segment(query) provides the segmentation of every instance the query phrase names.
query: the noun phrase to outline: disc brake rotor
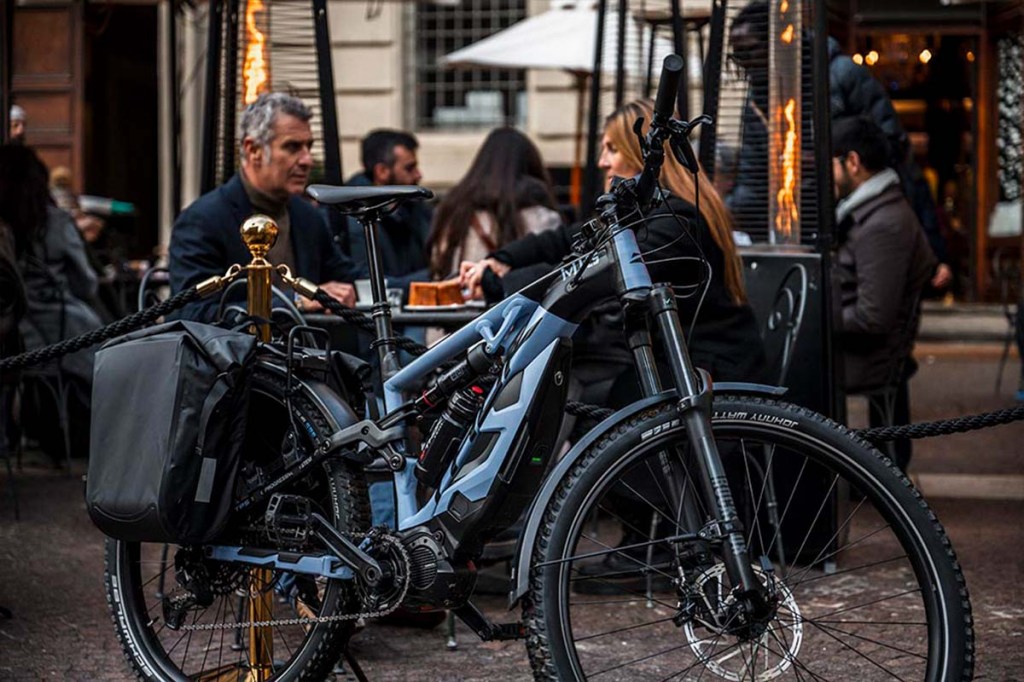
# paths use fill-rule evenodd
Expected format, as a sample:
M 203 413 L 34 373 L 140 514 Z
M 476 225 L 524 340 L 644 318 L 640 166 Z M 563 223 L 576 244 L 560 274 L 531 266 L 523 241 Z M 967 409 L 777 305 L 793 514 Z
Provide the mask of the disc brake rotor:
M 766 623 L 762 634 L 743 640 L 727 631 L 728 617 L 721 615 L 732 613 L 738 608 L 735 597 L 730 593 L 724 565 L 717 564 L 695 577 L 689 584 L 690 599 L 700 600 L 697 615 L 683 622 L 683 630 L 690 648 L 708 671 L 722 679 L 738 682 L 742 680 L 772 680 L 784 674 L 795 662 L 801 646 L 803 631 L 800 610 L 790 590 L 782 581 L 759 568 L 754 568 L 755 576 L 773 590 L 778 601 L 774 617 Z

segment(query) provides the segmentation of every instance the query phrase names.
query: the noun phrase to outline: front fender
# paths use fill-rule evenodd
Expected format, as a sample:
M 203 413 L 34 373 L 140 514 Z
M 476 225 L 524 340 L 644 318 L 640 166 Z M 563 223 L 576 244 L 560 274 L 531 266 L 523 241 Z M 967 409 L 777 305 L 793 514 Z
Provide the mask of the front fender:
M 591 445 L 626 421 L 647 409 L 656 408 L 668 403 L 675 404 L 678 399 L 674 389 L 655 396 L 639 400 L 617 411 L 599 423 L 571 448 L 546 477 L 540 490 L 533 500 L 513 558 L 510 580 L 509 609 L 513 608 L 529 588 L 529 574 L 532 552 L 545 510 L 565 475 Z M 755 395 L 778 397 L 786 392 L 785 388 L 760 384 L 740 382 L 714 383 L 712 393 Z

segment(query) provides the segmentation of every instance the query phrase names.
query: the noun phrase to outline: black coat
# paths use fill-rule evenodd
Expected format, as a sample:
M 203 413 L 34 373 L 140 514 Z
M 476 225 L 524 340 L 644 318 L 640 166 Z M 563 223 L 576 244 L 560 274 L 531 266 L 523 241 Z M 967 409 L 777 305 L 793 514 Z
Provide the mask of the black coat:
M 25 313 L 27 304 L 24 286 L 14 251 L 13 237 L 8 227 L 0 220 L 0 358 L 20 351 L 20 340 L 17 333 L 18 323 Z
M 707 369 L 717 381 L 763 381 L 766 363 L 762 341 L 750 305 L 733 303 L 724 281 L 724 254 L 714 241 L 703 220 L 696 220 L 696 211 L 692 204 L 674 197 L 650 215 L 644 228 L 638 230 L 638 242 L 642 253 L 665 247 L 647 259 L 653 282 L 668 282 L 680 288 L 678 301 L 681 321 L 688 331 L 693 320 L 692 333 L 688 337 L 691 355 L 696 366 Z M 571 250 L 572 239 L 579 226 L 563 227 L 526 236 L 499 250 L 494 256 L 516 269 L 538 263 L 558 264 Z M 700 258 L 703 252 L 711 268 L 711 280 L 698 315 L 698 305 L 701 289 L 692 286 L 701 282 L 704 272 L 700 264 L 693 260 L 671 261 L 677 258 Z M 603 354 L 612 350 L 604 344 L 618 343 L 620 352 L 625 345 L 619 328 L 614 330 L 596 329 L 601 341 L 590 344 L 600 347 Z M 672 217 L 671 210 L 681 219 L 685 229 Z
M 177 293 L 214 275 L 222 275 L 233 264 L 247 265 L 253 258 L 240 237 L 240 226 L 255 212 L 237 173 L 231 180 L 199 198 L 178 217 L 173 228 L 169 250 L 169 267 L 172 292 Z M 329 281 L 351 282 L 354 278 L 353 264 L 338 248 L 321 213 L 302 198 L 293 195 L 287 205 L 296 274 L 318 284 Z M 213 321 L 219 302 L 217 294 L 184 307 L 180 318 L 209 322 Z

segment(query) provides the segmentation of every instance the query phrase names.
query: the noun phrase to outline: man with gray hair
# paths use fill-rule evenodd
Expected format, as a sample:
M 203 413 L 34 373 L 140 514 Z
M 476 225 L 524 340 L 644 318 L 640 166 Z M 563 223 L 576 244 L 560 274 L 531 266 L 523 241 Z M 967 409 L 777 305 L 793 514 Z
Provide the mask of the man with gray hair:
M 240 171 L 226 183 L 199 198 L 180 215 L 173 228 L 169 251 L 169 266 L 172 290 L 176 293 L 211 276 L 222 274 L 233 264 L 246 264 L 252 259 L 240 236 L 239 227 L 253 213 L 265 213 L 277 222 L 279 229 L 277 241 L 267 257 L 274 264 L 286 264 L 296 274 L 319 284 L 321 288 L 346 305 L 353 305 L 355 298 L 351 283 L 358 273 L 349 259 L 338 249 L 321 214 L 301 196 L 308 182 L 313 163 L 311 151 L 314 140 L 310 126 L 311 112 L 299 99 L 282 93 L 263 94 L 243 111 L 239 128 L 240 152 Z M 213 322 L 219 302 L 215 299 L 193 303 L 182 311 L 182 318 Z M 299 307 L 312 312 L 319 305 L 302 299 Z

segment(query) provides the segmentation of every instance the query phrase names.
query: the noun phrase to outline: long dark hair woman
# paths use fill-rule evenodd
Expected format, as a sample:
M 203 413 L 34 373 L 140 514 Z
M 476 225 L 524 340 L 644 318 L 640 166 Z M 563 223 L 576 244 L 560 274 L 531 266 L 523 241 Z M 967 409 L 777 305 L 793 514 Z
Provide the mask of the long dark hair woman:
M 520 237 L 556 227 L 561 223 L 551 191 L 551 182 L 538 149 L 525 135 L 512 128 L 498 128 L 488 135 L 466 174 L 444 197 L 435 212 L 428 244 L 431 274 L 436 278 L 443 278 L 456 271 L 461 260 L 480 260 L 489 253 Z
M 716 380 L 762 380 L 766 362 L 758 328 L 746 298 L 740 260 L 733 241 L 731 218 L 718 193 L 702 173 L 699 177 L 700 213 L 696 207 L 696 187 L 692 176 L 668 153 L 660 175 L 660 185 L 671 194 L 665 203 L 648 216 L 644 228 L 637 231 L 641 251 L 652 254 L 646 259 L 654 281 L 670 282 L 678 287 L 681 319 L 694 321 L 690 348 L 695 364 L 710 371 Z M 493 252 L 488 259 L 475 263 L 465 261 L 459 269 L 463 286 L 477 291 L 486 268 L 503 277 L 511 270 L 543 263 L 557 265 L 570 251 L 576 226 L 527 236 Z M 643 166 L 642 153 L 633 128 L 636 121 L 643 117 L 645 135 L 654 111 L 650 100 L 638 100 L 620 107 L 606 119 L 599 165 L 606 171 L 607 186 L 616 177 L 630 177 L 639 173 Z M 612 342 L 622 346 L 621 333 L 596 323 L 590 333 L 606 365 Z M 629 353 L 620 348 L 628 365 Z

